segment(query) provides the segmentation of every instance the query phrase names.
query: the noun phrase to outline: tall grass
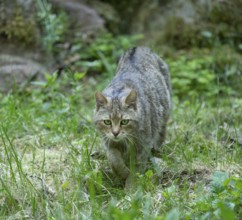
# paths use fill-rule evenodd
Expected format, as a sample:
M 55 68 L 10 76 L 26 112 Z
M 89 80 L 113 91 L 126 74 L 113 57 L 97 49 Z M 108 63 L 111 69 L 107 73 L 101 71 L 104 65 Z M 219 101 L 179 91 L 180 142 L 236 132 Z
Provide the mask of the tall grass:
M 239 219 L 242 213 L 241 205 L 242 201 L 242 182 L 241 177 L 242 171 L 241 126 L 242 116 L 239 110 L 242 104 L 241 99 L 223 96 L 218 99 L 202 101 L 198 99 L 180 101 L 174 96 L 174 110 L 169 124 L 167 140 L 162 149 L 161 158 L 155 158 L 155 166 L 143 174 L 136 174 L 137 181 L 133 191 L 127 192 L 112 175 L 106 159 L 96 159 L 92 157 L 92 152 L 103 150 L 100 139 L 92 124 L 92 110 L 94 106 L 93 95 L 96 85 L 85 84 L 67 74 L 59 79 L 53 75 L 48 75 L 45 81 L 36 83 L 20 93 L 16 92 L 6 95 L 2 94 L 0 101 L 0 206 L 0 219 L 155 219 Z

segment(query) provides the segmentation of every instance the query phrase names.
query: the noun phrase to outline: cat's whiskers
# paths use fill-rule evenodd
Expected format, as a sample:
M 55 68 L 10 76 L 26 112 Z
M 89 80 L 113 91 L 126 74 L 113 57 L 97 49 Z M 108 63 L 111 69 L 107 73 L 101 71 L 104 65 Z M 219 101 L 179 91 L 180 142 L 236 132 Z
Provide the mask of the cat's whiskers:
M 133 137 L 129 134 L 126 136 L 127 145 L 130 149 L 131 146 L 136 146 L 135 143 L 135 141 Z M 136 150 L 137 150 L 137 149 L 136 148 Z
M 109 145 L 110 143 L 110 137 L 109 139 L 106 135 L 102 135 L 104 142 L 107 142 L 105 143 Z

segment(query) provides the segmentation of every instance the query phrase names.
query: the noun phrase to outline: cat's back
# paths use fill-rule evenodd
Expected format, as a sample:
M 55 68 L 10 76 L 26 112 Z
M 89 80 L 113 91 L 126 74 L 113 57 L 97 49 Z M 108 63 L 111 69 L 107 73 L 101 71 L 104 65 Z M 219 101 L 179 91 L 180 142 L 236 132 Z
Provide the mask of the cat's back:
M 148 47 L 141 46 L 139 47 L 135 47 L 130 49 L 123 54 L 119 61 L 116 73 L 116 77 L 114 78 L 114 82 L 116 78 L 120 83 L 120 80 L 127 80 L 131 81 L 133 80 L 135 84 L 145 84 L 142 86 L 149 85 L 147 89 L 157 85 L 161 85 L 166 88 L 171 92 L 170 78 L 167 64 L 156 54 Z

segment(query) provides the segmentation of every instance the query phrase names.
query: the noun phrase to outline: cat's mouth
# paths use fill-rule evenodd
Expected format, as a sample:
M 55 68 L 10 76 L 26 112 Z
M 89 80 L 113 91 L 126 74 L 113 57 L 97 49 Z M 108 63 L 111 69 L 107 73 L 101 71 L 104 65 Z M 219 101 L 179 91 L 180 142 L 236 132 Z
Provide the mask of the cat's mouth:
M 118 142 L 122 140 L 123 138 L 117 136 L 113 136 L 111 139 L 116 142 Z
M 111 136 L 110 134 L 109 139 L 115 142 L 118 142 L 124 139 L 125 138 L 121 135 L 116 136 L 112 135 Z

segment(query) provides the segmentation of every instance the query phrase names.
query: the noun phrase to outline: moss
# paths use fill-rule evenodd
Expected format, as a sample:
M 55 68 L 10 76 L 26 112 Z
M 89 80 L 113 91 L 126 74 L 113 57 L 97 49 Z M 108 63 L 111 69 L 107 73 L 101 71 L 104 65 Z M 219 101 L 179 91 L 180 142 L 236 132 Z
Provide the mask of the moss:
M 235 48 L 237 51 L 242 52 L 242 18 L 241 14 L 242 2 L 241 0 L 232 0 L 230 1 L 216 1 L 212 3 L 210 11 L 200 10 L 200 23 L 186 23 L 183 18 L 177 17 L 171 17 L 168 21 L 166 27 L 165 27 L 163 36 L 161 40 L 163 44 L 165 43 L 177 49 L 188 49 L 193 47 L 204 48 L 213 48 L 222 45 L 229 45 Z
M 214 1 L 213 6 L 208 18 L 208 21 L 210 25 L 210 30 L 213 31 L 216 36 L 220 41 L 223 44 L 231 44 L 235 46 L 238 50 L 238 44 L 242 43 L 242 25 L 241 27 L 242 20 L 241 11 L 242 5 L 242 1 L 240 0 L 230 0 L 232 1 L 215 2 Z
M 1 23 L 0 34 L 1 38 L 6 40 L 11 43 L 20 43 L 25 46 L 35 44 L 36 42 L 37 25 L 35 21 L 35 18 L 32 16 L 28 18 L 24 18 L 23 12 L 21 8 L 19 6 L 15 11 L 10 19 L 5 18 Z
M 168 21 L 165 28 L 163 37 L 162 41 L 169 44 L 177 49 L 181 49 L 188 48 L 196 46 L 200 46 L 205 43 L 208 44 L 208 42 L 203 42 L 202 36 L 198 27 L 193 24 L 188 24 L 182 19 L 184 18 L 176 17 L 171 17 Z
M 137 17 L 137 13 L 142 4 L 140 0 L 119 1 L 117 1 L 119 0 L 102 0 L 100 1 L 111 5 L 119 14 L 119 16 L 121 19 L 117 21 L 117 23 L 119 30 L 120 33 L 127 34 L 131 32 L 132 32 L 131 27 L 132 20 Z M 149 2 L 152 2 L 152 0 L 149 0 Z M 93 1 L 88 0 L 91 2 Z
M 209 16 L 208 20 L 213 23 L 224 23 L 231 26 L 231 27 L 235 26 L 238 27 L 240 23 L 241 25 L 242 19 L 241 15 L 242 1 L 240 0 L 230 0 L 232 1 L 227 1 L 219 2 L 215 1 L 213 4 L 213 6 Z

